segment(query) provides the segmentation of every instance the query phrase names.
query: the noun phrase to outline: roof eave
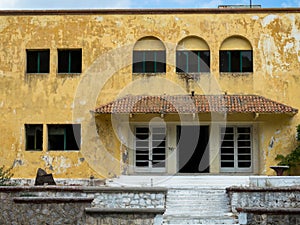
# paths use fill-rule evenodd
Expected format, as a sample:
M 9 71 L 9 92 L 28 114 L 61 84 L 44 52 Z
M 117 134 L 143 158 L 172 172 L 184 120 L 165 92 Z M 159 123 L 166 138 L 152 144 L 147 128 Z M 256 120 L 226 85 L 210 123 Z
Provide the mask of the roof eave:
M 284 115 L 295 116 L 298 112 L 298 110 L 293 112 L 233 112 L 219 111 L 201 112 L 97 112 L 92 110 L 89 112 L 95 115 L 99 115 L 116 114 L 120 114 L 118 115 L 124 114 L 122 115 L 132 114 L 136 115 L 141 114 L 188 114 L 197 114 L 214 113 L 239 114 L 250 114 L 257 113 L 263 115 Z
M 189 8 L 185 9 L 181 8 L 171 9 L 51 9 L 43 10 L 45 9 L 27 10 L 0 10 L 0 16 L 10 16 L 14 15 L 17 16 L 40 15 L 83 15 L 100 14 L 104 15 L 107 14 L 111 15 L 118 14 L 131 14 L 129 15 L 136 14 L 224 14 L 231 13 L 229 14 L 262 13 L 300 13 L 300 7 L 296 8 Z

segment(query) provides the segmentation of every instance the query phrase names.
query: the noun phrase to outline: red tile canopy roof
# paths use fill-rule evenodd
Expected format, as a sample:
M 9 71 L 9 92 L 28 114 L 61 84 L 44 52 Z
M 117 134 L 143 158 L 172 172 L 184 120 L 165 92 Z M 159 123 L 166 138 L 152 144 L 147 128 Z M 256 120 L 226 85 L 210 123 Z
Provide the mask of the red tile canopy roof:
M 193 95 L 195 96 L 187 95 L 176 95 L 172 96 L 166 95 L 155 96 L 139 95 L 137 96 L 129 95 L 101 106 L 93 111 L 94 113 L 101 114 L 128 113 L 135 113 L 133 114 L 142 113 L 204 113 L 215 112 L 226 113 L 267 113 L 296 114 L 299 110 L 258 95 Z

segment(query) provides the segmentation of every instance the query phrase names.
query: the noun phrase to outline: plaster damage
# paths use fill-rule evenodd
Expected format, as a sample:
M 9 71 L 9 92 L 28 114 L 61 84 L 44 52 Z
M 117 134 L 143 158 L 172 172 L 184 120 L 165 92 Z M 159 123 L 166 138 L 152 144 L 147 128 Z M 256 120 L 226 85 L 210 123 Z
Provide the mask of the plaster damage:
M 296 17 L 294 16 L 290 16 L 291 23 L 292 25 L 291 38 L 294 41 L 292 42 L 294 46 L 295 52 L 298 56 L 298 62 L 300 62 L 300 28 L 299 21 L 296 21 Z M 298 22 L 298 27 L 297 25 Z M 290 49 L 292 49 L 291 47 Z
M 274 58 L 275 60 L 274 54 L 278 53 L 277 49 L 275 45 L 273 37 L 269 36 L 271 35 L 262 34 L 260 38 L 260 39 L 258 47 L 263 50 L 262 56 L 261 59 L 263 63 L 262 64 L 263 68 L 267 73 L 269 75 L 272 77 L 273 77 L 273 64 Z
M 44 166 L 43 168 L 47 169 L 56 175 L 64 174 L 65 173 L 70 169 L 74 168 L 75 167 L 79 167 L 84 163 L 85 159 L 83 158 L 79 158 L 78 157 L 77 162 L 66 156 L 55 156 L 45 155 L 41 157 L 44 162 Z
M 291 59 L 289 59 L 290 55 L 294 55 L 296 54 L 298 62 L 300 58 L 299 56 L 300 36 L 300 32 L 297 26 L 298 21 L 294 15 L 285 16 L 269 15 L 262 20 L 261 24 L 272 32 L 268 34 L 261 34 L 260 37 L 258 46 L 263 50 L 263 53 L 261 59 L 263 62 L 262 64 L 269 75 L 273 78 L 273 72 L 285 72 L 290 71 L 290 65 Z
M 273 22 L 275 22 L 273 21 L 279 17 L 276 15 L 271 15 L 273 14 L 269 15 L 263 18 L 263 20 L 261 22 L 262 26 L 265 28 L 265 27 Z

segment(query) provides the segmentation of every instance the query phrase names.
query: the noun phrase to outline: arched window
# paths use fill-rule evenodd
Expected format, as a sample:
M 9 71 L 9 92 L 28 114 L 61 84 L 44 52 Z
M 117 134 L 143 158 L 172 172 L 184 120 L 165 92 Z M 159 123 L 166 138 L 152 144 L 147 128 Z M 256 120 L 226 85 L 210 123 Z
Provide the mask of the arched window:
M 191 37 L 187 37 L 180 41 L 178 44 L 176 51 L 176 72 L 192 73 L 209 72 L 210 72 L 210 52 L 209 47 L 206 42 L 202 39 L 198 37 L 193 36 Z
M 154 37 L 145 37 L 139 40 L 138 40 L 134 47 L 133 52 L 133 73 L 165 73 L 166 71 L 166 50 L 164 44 L 158 39 Z
M 252 47 L 249 41 L 242 37 L 234 36 L 235 37 L 230 37 L 228 38 L 222 43 L 219 54 L 220 60 L 219 59 L 220 67 L 220 72 L 237 72 L 242 73 L 249 72 L 253 72 L 253 54 Z

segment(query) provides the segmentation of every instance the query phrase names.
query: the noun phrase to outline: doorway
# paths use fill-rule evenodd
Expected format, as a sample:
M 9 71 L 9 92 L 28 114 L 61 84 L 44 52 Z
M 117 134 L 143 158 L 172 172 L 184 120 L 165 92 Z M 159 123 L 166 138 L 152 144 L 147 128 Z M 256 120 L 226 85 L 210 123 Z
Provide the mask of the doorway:
M 177 126 L 177 136 L 178 158 L 179 156 L 178 164 L 179 168 L 178 169 L 179 173 L 209 173 L 209 148 L 208 144 L 209 138 L 209 126 L 191 126 L 187 125 L 185 126 Z

